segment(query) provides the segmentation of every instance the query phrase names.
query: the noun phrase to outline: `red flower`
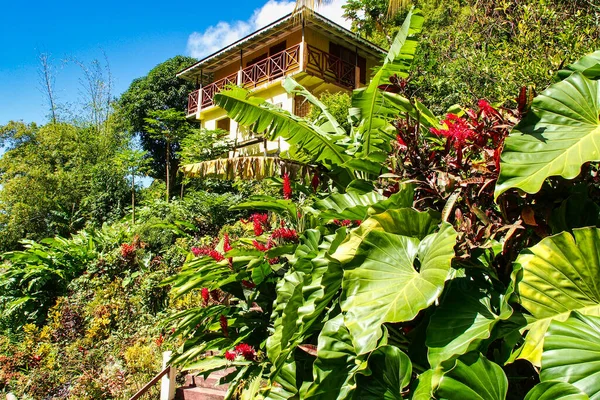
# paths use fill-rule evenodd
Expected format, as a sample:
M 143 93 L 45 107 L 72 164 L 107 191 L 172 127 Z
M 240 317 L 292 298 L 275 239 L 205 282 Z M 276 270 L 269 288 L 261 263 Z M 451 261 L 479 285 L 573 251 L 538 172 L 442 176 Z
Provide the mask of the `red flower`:
M 292 189 L 289 174 L 285 173 L 283 176 L 283 195 L 284 199 L 289 200 L 292 198 Z
M 490 116 L 497 115 L 498 111 L 493 108 L 486 100 L 482 99 L 481 98 L 478 102 L 478 106 L 481 112 L 482 116 Z
M 232 248 L 230 244 L 230 239 L 227 233 L 226 232 L 223 239 L 224 243 L 223 248 L 224 246 L 224 252 L 228 252 L 228 251 L 232 250 Z
M 156 345 L 159 347 L 163 344 L 164 340 L 164 336 L 161 334 L 155 341 Z
M 191 250 L 194 255 L 197 256 L 203 255 L 204 256 L 208 256 L 212 258 L 216 261 L 218 262 L 223 260 L 224 258 L 222 254 L 214 249 L 211 248 L 207 246 L 206 246 L 199 248 L 194 246 Z
M 265 252 L 271 249 L 273 243 L 270 239 L 267 243 L 267 245 L 262 244 L 255 240 L 254 239 L 252 243 L 255 248 L 256 249 L 260 251 Z
M 121 253 L 122 257 L 127 259 L 131 258 L 136 255 L 135 254 L 136 247 L 132 244 L 123 243 L 121 246 Z
M 271 229 L 268 220 L 268 214 L 262 214 L 256 213 L 251 215 L 249 221 L 241 219 L 243 223 L 247 223 L 252 220 L 255 236 L 259 236 L 263 233 L 265 229 Z
M 220 318 L 220 325 L 222 330 L 225 337 L 229 337 L 228 330 L 228 323 L 227 318 L 223 315 L 221 315 Z
M 235 352 L 238 354 L 242 355 L 246 360 L 251 361 L 255 359 L 256 353 L 255 349 L 251 346 L 247 344 L 243 343 L 241 343 L 235 347 Z
M 234 361 L 237 355 L 234 351 L 226 351 L 225 356 L 226 359 L 230 361 Z
M 442 123 L 446 125 L 447 129 L 439 129 L 431 128 L 430 130 L 434 135 L 446 137 L 453 145 L 457 150 L 461 149 L 467 140 L 471 139 L 475 136 L 475 132 L 471 129 L 465 120 L 450 112 Z
M 201 290 L 201 294 L 205 307 L 208 303 L 209 299 L 209 292 L 208 288 L 202 288 Z
M 295 230 L 283 227 L 278 229 L 274 230 L 271 235 L 271 239 L 280 239 L 286 242 L 297 242 L 298 240 L 298 236 L 296 231 Z

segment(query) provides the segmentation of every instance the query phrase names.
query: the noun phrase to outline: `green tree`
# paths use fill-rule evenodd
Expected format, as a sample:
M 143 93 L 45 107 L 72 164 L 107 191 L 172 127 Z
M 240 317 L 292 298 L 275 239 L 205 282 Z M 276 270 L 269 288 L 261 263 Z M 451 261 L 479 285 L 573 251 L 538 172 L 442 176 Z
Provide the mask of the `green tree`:
M 171 108 L 180 111 L 186 110 L 188 96 L 195 88 L 195 84 L 177 78 L 176 73 L 196 62 L 194 58 L 182 56 L 176 56 L 156 66 L 145 76 L 134 80 L 119 99 L 116 106 L 118 117 L 126 131 L 139 136 L 142 148 L 147 151 L 152 160 L 152 177 L 162 179 L 165 175 L 166 166 L 164 162 L 167 149 L 161 139 L 157 139 L 146 130 L 146 118 L 150 117 L 150 112 L 156 110 L 163 110 Z M 168 150 L 172 155 L 180 150 L 178 141 L 174 141 Z M 178 158 L 171 158 L 170 171 L 178 171 Z M 190 127 L 196 124 L 189 123 Z
M 122 213 L 123 199 L 127 199 L 128 189 L 124 173 L 112 166 L 113 157 L 123 144 L 123 138 L 111 132 L 99 132 L 93 128 L 84 128 L 65 123 L 49 124 L 41 127 L 20 122 L 12 122 L 0 128 L 1 143 L 7 150 L 0 159 L 0 228 L 3 233 L 0 248 L 13 249 L 21 238 L 38 239 L 58 234 L 65 236 L 83 227 L 86 222 L 101 223 Z
M 178 165 L 179 156 L 172 151 L 174 147 L 179 148 L 180 141 L 193 132 L 193 129 L 186 119 L 185 113 L 174 109 L 167 109 L 165 110 L 155 110 L 148 113 L 149 117 L 145 119 L 146 124 L 145 129 L 149 137 L 162 144 L 165 150 L 163 162 L 165 167 L 166 199 L 169 202 L 171 190 L 171 183 L 178 169 L 172 169 L 172 165 Z

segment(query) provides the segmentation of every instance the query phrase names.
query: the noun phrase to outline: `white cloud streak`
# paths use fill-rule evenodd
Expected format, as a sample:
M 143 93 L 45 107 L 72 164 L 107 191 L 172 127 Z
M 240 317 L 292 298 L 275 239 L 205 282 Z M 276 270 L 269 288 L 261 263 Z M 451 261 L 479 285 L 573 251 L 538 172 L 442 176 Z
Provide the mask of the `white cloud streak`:
M 214 25 L 210 26 L 202 32 L 194 32 L 188 37 L 187 48 L 187 52 L 193 57 L 202 58 L 215 52 L 243 37 L 273 22 L 294 10 L 295 5 L 295 1 L 285 0 L 269 0 L 260 8 L 255 10 L 250 18 L 246 21 L 237 21 L 230 23 L 221 21 Z M 342 16 L 343 12 L 342 7 L 346 2 L 346 0 L 334 0 L 328 4 L 317 9 L 318 13 L 335 22 L 345 27 L 349 28 L 350 22 L 345 20 Z

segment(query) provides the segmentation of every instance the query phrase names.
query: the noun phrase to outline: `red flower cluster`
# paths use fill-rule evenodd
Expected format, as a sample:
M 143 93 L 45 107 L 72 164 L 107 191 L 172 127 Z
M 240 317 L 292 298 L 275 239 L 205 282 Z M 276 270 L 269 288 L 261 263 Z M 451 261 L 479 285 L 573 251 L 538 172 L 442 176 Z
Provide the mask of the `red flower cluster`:
M 208 288 L 202 288 L 201 291 L 201 295 L 205 306 L 208 305 L 209 297 L 209 292 Z
M 133 244 L 122 243 L 121 248 L 121 256 L 126 259 L 129 259 L 134 257 L 135 256 L 136 246 Z
M 260 251 L 265 252 L 269 250 L 273 247 L 273 241 L 269 239 L 269 240 L 266 245 L 265 245 L 261 243 L 254 239 L 252 243 L 255 248 L 256 249 Z
M 255 349 L 251 346 L 247 344 L 243 343 L 241 343 L 235 347 L 235 352 L 238 354 L 242 355 L 246 360 L 251 361 L 255 359 L 256 353 Z
M 448 113 L 446 119 L 441 122 L 446 125 L 447 129 L 439 129 L 431 128 L 430 131 L 437 136 L 443 136 L 447 138 L 457 150 L 461 149 L 468 140 L 473 140 L 475 133 L 466 121 L 455 114 Z
M 249 361 L 253 361 L 256 357 L 256 353 L 255 349 L 251 346 L 245 343 L 241 343 L 235 347 L 233 351 L 230 350 L 225 353 L 225 358 L 230 361 L 234 361 L 237 356 L 242 356 L 245 360 Z
M 247 223 L 251 221 L 253 222 L 253 226 L 255 235 L 259 236 L 266 230 L 270 229 L 270 225 L 268 219 L 268 214 L 255 213 L 250 216 L 249 220 L 240 220 L 244 223 Z
M 219 252 L 218 251 L 207 246 L 205 246 L 200 248 L 196 247 L 192 247 L 191 252 L 197 257 L 202 255 L 204 256 L 208 256 L 214 259 L 214 260 L 218 262 L 223 260 L 224 256 Z
M 224 248 L 224 252 L 228 252 L 228 251 L 232 250 L 232 246 L 230 244 L 230 239 L 227 233 L 225 233 L 224 236 L 223 240 L 224 242 L 223 246 Z
M 290 180 L 288 172 L 283 175 L 283 195 L 284 199 L 289 200 L 292 198 L 292 189 Z
M 284 241 L 285 242 L 297 242 L 298 240 L 298 236 L 296 231 L 288 228 L 283 227 L 277 229 L 273 231 L 270 238 L 276 240 L 280 239 Z

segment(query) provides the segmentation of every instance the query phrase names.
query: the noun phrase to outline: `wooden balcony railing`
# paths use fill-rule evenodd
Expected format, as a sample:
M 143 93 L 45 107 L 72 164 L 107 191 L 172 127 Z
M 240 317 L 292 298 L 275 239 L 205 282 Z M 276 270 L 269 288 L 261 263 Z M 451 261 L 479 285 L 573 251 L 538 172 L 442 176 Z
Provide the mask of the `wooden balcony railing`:
M 219 92 L 224 88 L 229 85 L 237 85 L 238 73 L 232 74 L 212 83 L 201 88 L 201 99 L 200 103 L 202 108 L 208 107 L 213 105 L 213 98 L 215 94 Z
M 264 82 L 276 79 L 300 68 L 300 43 L 256 63 L 246 67 L 241 72 L 243 86 L 247 87 L 252 86 L 256 86 Z
M 307 70 L 320 76 L 325 80 L 332 82 L 351 89 L 355 88 L 356 76 L 356 68 L 354 64 L 343 60 L 336 56 L 309 45 L 307 45 Z
M 199 89 L 192 92 L 188 95 L 188 105 L 187 110 L 188 108 L 188 114 L 193 114 L 197 112 L 199 103 L 198 104 L 199 99 L 199 95 L 200 89 Z
M 229 85 L 240 85 L 246 87 L 255 87 L 260 84 L 274 80 L 301 68 L 302 44 L 298 44 L 246 67 L 237 72 L 203 87 L 191 93 L 188 99 L 188 115 L 196 113 L 199 109 L 213 106 L 213 96 Z M 345 61 L 331 54 L 306 44 L 305 61 L 305 70 L 325 80 L 351 89 L 355 88 L 356 76 L 356 68 L 354 64 Z

